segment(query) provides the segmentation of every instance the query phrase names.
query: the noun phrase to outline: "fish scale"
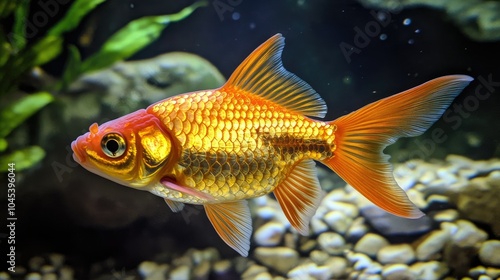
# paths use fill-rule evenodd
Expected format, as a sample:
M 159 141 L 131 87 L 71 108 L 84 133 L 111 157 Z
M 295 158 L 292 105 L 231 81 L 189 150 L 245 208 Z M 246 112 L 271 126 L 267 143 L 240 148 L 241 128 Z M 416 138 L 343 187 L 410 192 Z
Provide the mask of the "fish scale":
M 218 91 L 203 91 L 186 95 L 182 95 L 154 104 L 146 110 L 158 117 L 168 130 L 179 140 L 181 148 L 181 157 L 173 172 L 177 178 L 183 178 L 182 184 L 211 195 L 217 201 L 229 201 L 255 197 L 271 192 L 286 176 L 295 163 L 303 158 L 319 160 L 331 157 L 336 145 L 332 142 L 335 126 L 309 119 L 299 114 L 291 113 L 284 108 L 271 102 L 250 96 L 246 93 L 233 93 Z M 182 201 L 192 203 L 205 203 L 198 198 L 186 196 Z

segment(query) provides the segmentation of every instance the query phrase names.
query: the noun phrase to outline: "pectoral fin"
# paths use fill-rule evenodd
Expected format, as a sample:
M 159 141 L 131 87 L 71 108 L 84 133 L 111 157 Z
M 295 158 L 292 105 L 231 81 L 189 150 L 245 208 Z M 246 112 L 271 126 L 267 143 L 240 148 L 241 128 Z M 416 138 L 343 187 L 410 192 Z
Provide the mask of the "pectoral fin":
M 244 257 L 248 256 L 248 252 L 250 247 L 250 238 L 252 231 L 252 223 L 249 209 L 246 201 L 244 200 L 218 204 L 208 204 L 204 205 L 208 217 L 216 231 L 226 244 L 235 250 Z
M 197 190 L 193 188 L 181 185 L 176 182 L 170 178 L 166 177 L 165 177 L 160 180 L 161 184 L 168 188 L 185 194 L 194 196 L 203 199 L 207 201 L 212 201 L 213 197 L 210 195 Z
M 313 160 L 303 160 L 296 165 L 284 181 L 274 190 L 274 194 L 291 225 L 302 235 L 308 235 L 309 231 L 309 223 L 320 203 L 323 194 L 318 181 L 315 168 L 315 164 Z
M 184 207 L 184 203 L 171 200 L 164 198 L 166 199 L 164 199 L 166 203 L 173 212 L 180 212 Z

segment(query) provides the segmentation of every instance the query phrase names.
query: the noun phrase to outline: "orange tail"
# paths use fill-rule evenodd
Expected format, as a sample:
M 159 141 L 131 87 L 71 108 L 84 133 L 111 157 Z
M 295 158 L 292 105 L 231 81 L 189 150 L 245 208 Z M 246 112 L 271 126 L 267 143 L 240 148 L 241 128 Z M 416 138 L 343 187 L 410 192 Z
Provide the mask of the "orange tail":
M 389 156 L 382 153 L 384 148 L 393 143 L 400 137 L 411 137 L 420 135 L 428 129 L 444 112 L 458 94 L 472 81 L 471 77 L 463 75 L 452 75 L 434 79 L 421 85 L 370 104 L 358 110 L 329 123 L 337 126 L 335 141 L 337 146 L 333 157 L 323 162 L 347 182 L 372 202 L 383 209 L 395 215 L 408 218 L 418 218 L 424 215 L 408 198 L 404 191 L 398 186 L 393 177 L 392 167 L 388 161 Z

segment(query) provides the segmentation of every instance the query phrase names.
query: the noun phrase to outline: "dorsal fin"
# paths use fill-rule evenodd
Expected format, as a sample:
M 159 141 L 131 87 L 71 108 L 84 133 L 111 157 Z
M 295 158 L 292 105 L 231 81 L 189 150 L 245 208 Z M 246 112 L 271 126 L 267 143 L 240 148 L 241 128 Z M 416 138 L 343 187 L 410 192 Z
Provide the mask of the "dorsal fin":
M 308 84 L 292 73 L 288 72 L 282 65 L 281 56 L 284 46 L 284 37 L 280 34 L 276 34 L 261 45 L 248 56 L 236 69 L 223 87 L 228 88 L 233 87 L 254 94 L 278 104 L 288 109 L 308 116 L 319 117 L 324 117 L 327 109 L 325 102 Z

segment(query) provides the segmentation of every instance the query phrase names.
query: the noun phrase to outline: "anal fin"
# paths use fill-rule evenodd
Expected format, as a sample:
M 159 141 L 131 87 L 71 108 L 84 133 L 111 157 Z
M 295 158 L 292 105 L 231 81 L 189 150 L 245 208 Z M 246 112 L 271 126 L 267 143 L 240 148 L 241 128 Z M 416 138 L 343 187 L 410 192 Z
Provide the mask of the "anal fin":
M 180 212 L 184 207 L 184 203 L 175 201 L 166 198 L 164 199 L 166 203 L 173 212 Z
M 280 185 L 274 190 L 274 194 L 283 210 L 285 215 L 291 224 L 301 235 L 309 235 L 309 224 L 310 220 L 315 213 L 323 196 L 323 192 L 320 187 L 316 172 L 314 160 L 303 160 L 295 165 L 290 173 Z
M 250 247 L 250 238 L 252 231 L 252 223 L 249 209 L 246 201 L 244 200 L 217 204 L 205 204 L 204 206 L 209 219 L 218 234 L 226 244 L 235 250 L 244 257 L 248 256 L 248 252 Z

